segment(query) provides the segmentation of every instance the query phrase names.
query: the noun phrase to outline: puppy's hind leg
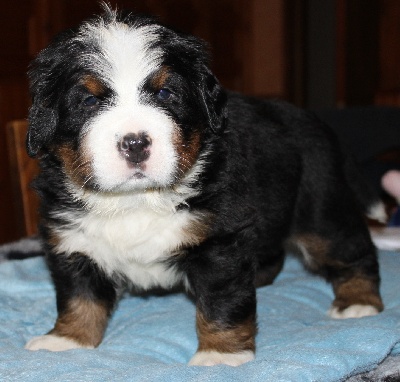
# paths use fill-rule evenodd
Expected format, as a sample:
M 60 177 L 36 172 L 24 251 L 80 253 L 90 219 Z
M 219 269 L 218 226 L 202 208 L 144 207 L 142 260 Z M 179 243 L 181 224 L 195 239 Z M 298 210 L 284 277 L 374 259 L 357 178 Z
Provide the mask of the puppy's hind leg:
M 367 231 L 361 230 L 356 234 L 348 236 L 344 232 L 330 236 L 322 236 L 314 234 L 303 234 L 297 236 L 297 243 L 306 255 L 306 261 L 311 268 L 325 276 L 332 283 L 335 296 L 332 306 L 328 313 L 333 318 L 339 319 L 352 318 L 375 315 L 384 309 L 379 290 L 380 278 L 376 253 Z

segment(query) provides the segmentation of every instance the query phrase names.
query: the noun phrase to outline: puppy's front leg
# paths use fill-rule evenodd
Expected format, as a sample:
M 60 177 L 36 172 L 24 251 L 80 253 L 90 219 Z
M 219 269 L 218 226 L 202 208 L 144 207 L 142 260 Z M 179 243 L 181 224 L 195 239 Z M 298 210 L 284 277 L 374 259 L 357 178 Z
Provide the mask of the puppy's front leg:
M 237 366 L 254 359 L 256 327 L 256 298 L 253 273 L 249 264 L 241 264 L 235 261 L 228 265 L 213 259 L 206 260 L 207 267 L 197 266 L 191 282 L 196 297 L 197 309 L 196 325 L 199 343 L 197 352 L 190 361 L 189 365 L 209 366 L 220 364 L 224 364 L 232 366 Z
M 57 254 L 49 256 L 49 265 L 53 276 L 56 289 L 58 317 L 54 327 L 48 334 L 31 339 L 24 347 L 29 350 L 37 350 L 44 349 L 54 351 L 62 351 L 77 348 L 94 348 L 100 344 L 110 315 L 116 300 L 116 290 L 111 282 L 86 256 L 78 254 L 71 256 Z

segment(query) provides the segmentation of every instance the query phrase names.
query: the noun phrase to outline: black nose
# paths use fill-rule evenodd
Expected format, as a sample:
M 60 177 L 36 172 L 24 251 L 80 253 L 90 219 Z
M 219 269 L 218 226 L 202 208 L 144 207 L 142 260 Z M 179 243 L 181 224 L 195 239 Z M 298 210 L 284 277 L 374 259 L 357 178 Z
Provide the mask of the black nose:
M 128 161 L 133 163 L 138 164 L 145 161 L 149 158 L 150 154 L 149 148 L 151 145 L 151 139 L 147 134 L 143 132 L 139 132 L 138 134 L 130 133 L 124 136 L 118 143 L 118 148 L 120 152 Z

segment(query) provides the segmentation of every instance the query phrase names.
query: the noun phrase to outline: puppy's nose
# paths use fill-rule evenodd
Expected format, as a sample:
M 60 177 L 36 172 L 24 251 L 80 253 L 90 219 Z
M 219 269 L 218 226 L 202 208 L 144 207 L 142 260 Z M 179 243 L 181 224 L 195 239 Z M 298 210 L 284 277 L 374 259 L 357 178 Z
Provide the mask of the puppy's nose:
M 130 133 L 124 136 L 118 143 L 118 149 L 123 157 L 125 157 L 129 162 L 133 163 L 138 164 L 145 161 L 149 158 L 150 154 L 151 138 L 144 132 L 139 132 L 138 134 Z

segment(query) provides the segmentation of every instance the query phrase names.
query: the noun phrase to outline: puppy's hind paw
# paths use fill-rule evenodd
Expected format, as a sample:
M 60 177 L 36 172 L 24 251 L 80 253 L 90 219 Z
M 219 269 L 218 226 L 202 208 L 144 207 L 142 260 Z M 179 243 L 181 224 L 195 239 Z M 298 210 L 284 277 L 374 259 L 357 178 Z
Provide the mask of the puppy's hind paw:
M 340 311 L 336 306 L 332 306 L 328 313 L 331 318 L 337 319 L 358 318 L 377 315 L 379 311 L 375 306 L 369 305 L 354 304 Z
M 33 351 L 40 350 L 58 351 L 62 351 L 81 348 L 94 348 L 91 346 L 84 346 L 73 340 L 65 337 L 62 337 L 51 334 L 47 334 L 49 335 L 40 336 L 32 338 L 25 346 L 25 349 Z
M 254 360 L 254 351 L 245 351 L 237 353 L 222 353 L 215 351 L 198 351 L 189 362 L 189 365 L 194 366 L 212 366 L 220 364 L 223 364 L 231 366 L 238 366 L 242 364 Z

